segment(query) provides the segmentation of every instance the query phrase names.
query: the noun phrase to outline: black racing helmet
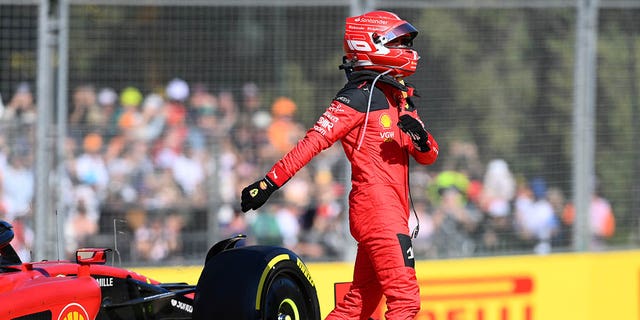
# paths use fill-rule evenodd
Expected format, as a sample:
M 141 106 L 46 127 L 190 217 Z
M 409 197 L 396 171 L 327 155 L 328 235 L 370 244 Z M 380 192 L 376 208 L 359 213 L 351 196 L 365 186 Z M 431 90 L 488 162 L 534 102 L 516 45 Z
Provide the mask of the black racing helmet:
M 9 223 L 5 221 L 0 220 L 0 248 L 2 248 L 9 244 L 13 239 L 14 237 L 14 233 L 12 229 L 12 225 Z

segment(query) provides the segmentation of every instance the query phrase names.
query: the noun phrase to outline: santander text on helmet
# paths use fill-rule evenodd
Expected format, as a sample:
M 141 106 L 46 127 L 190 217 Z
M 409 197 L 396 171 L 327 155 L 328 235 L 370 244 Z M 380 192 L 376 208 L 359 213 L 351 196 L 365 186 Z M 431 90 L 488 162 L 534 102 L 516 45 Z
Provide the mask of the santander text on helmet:
M 385 25 L 389 23 L 389 21 L 381 19 L 377 19 L 364 17 L 359 17 L 354 20 L 357 22 L 368 23 L 381 24 Z

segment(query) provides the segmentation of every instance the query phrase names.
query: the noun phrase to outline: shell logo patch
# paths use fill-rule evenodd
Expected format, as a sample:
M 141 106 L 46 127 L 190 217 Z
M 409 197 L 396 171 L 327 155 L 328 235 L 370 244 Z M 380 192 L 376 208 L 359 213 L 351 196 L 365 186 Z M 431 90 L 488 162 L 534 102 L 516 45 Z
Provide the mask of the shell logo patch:
M 384 113 L 380 116 L 379 121 L 379 122 L 383 128 L 387 129 L 391 127 L 391 120 L 390 116 L 386 113 Z
M 392 121 L 391 123 L 391 118 L 388 113 L 384 113 L 380 116 L 379 121 L 380 125 L 385 129 L 390 129 L 391 127 Z M 385 142 L 389 142 L 393 141 L 394 136 L 394 132 L 392 131 L 385 131 L 387 130 L 380 132 L 380 138 Z
M 70 303 L 64 307 L 57 320 L 90 320 L 89 316 L 87 312 L 83 306 L 77 303 Z

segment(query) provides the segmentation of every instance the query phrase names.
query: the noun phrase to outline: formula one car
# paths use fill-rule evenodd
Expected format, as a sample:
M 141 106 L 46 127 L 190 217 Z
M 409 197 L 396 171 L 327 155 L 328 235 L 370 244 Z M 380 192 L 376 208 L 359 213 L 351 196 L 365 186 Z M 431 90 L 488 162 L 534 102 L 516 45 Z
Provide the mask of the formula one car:
M 194 319 L 222 319 L 311 320 L 321 318 L 315 285 L 305 265 L 297 255 L 285 248 L 268 246 L 241 246 L 244 236 L 240 235 L 217 243 L 208 252 L 200 278 L 196 286 L 183 283 L 162 283 L 126 269 L 105 265 L 110 249 L 94 248 L 81 249 L 76 252 L 76 261 L 56 261 L 22 262 L 10 244 L 14 234 L 9 223 L 0 220 L 0 319 L 21 320 L 67 320 Z

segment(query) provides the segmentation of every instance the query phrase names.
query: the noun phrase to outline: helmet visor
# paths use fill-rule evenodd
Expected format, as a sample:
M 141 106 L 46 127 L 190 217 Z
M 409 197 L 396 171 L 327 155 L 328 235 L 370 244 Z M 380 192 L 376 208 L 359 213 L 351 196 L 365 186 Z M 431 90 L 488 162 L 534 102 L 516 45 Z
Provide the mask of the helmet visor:
M 399 46 L 411 47 L 412 45 L 413 39 L 417 36 L 418 32 L 416 28 L 411 25 L 411 24 L 407 22 L 394 28 L 387 32 L 384 36 L 387 40 L 386 46 L 392 47 Z

